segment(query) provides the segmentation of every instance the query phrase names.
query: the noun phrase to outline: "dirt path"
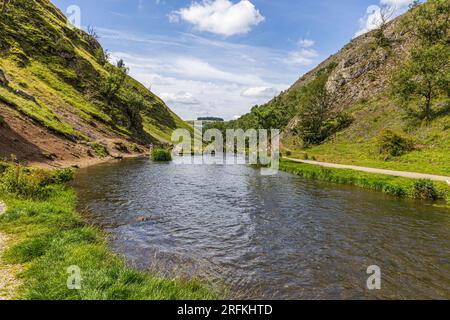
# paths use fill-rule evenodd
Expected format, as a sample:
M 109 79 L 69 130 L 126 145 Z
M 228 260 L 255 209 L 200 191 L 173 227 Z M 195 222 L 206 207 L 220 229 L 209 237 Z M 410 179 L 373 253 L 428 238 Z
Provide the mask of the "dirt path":
M 450 177 L 435 175 L 418 173 L 412 172 L 398 171 L 382 169 L 373 168 L 356 166 L 350 165 L 344 165 L 329 163 L 314 161 L 304 160 L 289 158 L 284 158 L 294 162 L 304 163 L 314 165 L 318 165 L 323 167 L 343 169 L 349 169 L 358 171 L 388 175 L 402 177 L 417 179 L 427 179 L 437 181 L 445 182 L 449 183 Z
M 16 275 L 23 269 L 20 265 L 6 265 L 1 262 L 1 258 L 3 253 L 8 247 L 8 245 L 11 239 L 5 234 L 0 232 L 0 300 L 9 300 L 13 298 L 16 290 L 21 283 L 16 279 Z M 6 211 L 6 205 L 0 199 L 0 215 Z

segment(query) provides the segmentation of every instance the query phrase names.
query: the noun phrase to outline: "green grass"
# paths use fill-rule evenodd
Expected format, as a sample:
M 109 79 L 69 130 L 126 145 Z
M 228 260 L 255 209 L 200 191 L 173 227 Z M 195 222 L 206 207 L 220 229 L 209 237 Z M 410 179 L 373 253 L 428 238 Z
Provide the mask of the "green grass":
M 280 164 L 280 169 L 284 171 L 292 173 L 305 178 L 332 182 L 336 183 L 352 185 L 368 189 L 376 190 L 396 197 L 416 199 L 429 200 L 446 200 L 450 205 L 450 188 L 444 183 L 425 180 L 420 180 L 370 173 L 360 172 L 347 169 L 342 169 L 326 168 L 319 166 L 294 162 L 290 161 L 282 160 Z
M 333 163 L 363 166 L 376 168 L 424 173 L 450 176 L 450 115 L 445 115 L 430 122 L 425 122 L 415 125 L 411 125 L 408 120 L 404 118 L 404 112 L 399 108 L 387 97 L 377 97 L 369 101 L 362 102 L 354 106 L 349 110 L 355 118 L 353 124 L 324 143 L 320 145 L 305 149 L 298 146 L 302 145 L 293 137 L 288 137 L 283 143 L 286 148 L 283 153 L 289 150 L 293 157 L 303 158 L 303 154 L 307 153 L 311 159 L 312 155 L 320 161 Z M 400 156 L 386 158 L 380 153 L 379 138 L 386 129 L 393 130 L 412 140 L 415 149 Z
M 9 106 L 32 119 L 41 125 L 65 137 L 72 139 L 82 138 L 83 134 L 77 131 L 70 125 L 61 119 L 50 109 L 45 105 L 39 101 L 35 102 L 21 97 L 2 87 L 0 87 L 0 101 L 5 103 Z
M 62 299 L 67 300 L 96 299 L 159 299 L 216 299 L 217 295 L 198 280 L 170 279 L 139 272 L 127 266 L 124 261 L 110 250 L 101 231 L 86 224 L 76 209 L 77 198 L 73 191 L 61 184 L 45 186 L 44 198 L 18 198 L 13 194 L 0 191 L 0 198 L 6 202 L 8 209 L 6 213 L 0 217 L 0 231 L 9 235 L 15 242 L 5 253 L 0 263 L 23 264 L 25 270 L 19 274 L 23 283 L 17 293 L 17 299 Z M 67 269 L 72 266 L 78 266 L 81 271 L 81 290 L 69 290 L 67 286 L 68 274 Z
M 9 7 L 7 14 L 0 21 L 0 67 L 8 78 L 11 91 L 0 87 L 0 103 L 15 109 L 45 127 L 72 140 L 81 140 L 92 141 L 92 131 L 104 134 L 112 134 L 132 140 L 137 143 L 153 144 L 168 143 L 173 131 L 178 128 L 191 128 L 170 110 L 163 101 L 138 82 L 130 77 L 126 77 L 126 85 L 120 90 L 120 94 L 109 102 L 104 99 L 100 89 L 111 68 L 96 54 L 102 51 L 99 44 L 82 31 L 68 28 L 66 18 L 49 0 L 36 1 L 22 0 L 15 0 Z M 127 98 L 132 93 L 141 96 L 146 103 L 139 116 L 131 118 L 127 110 L 130 102 Z M 14 93 L 12 89 L 18 89 L 34 97 L 37 103 Z

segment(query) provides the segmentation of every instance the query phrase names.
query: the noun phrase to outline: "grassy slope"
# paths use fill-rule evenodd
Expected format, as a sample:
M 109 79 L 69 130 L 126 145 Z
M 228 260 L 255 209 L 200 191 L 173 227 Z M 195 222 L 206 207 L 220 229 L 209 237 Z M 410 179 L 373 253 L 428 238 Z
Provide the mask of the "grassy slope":
M 126 90 L 137 92 L 145 99 L 146 107 L 141 113 L 143 131 L 139 126 L 130 125 L 125 111 L 126 101 L 114 101 L 109 106 L 99 94 L 98 90 L 108 73 L 106 66 L 100 58 L 103 54 L 103 50 L 94 39 L 81 31 L 68 28 L 65 17 L 47 0 L 32 1 L 16 0 L 10 8 L 8 14 L 0 19 L 0 68 L 5 72 L 10 83 L 10 89 L 23 91 L 36 98 L 36 102 L 24 98 L 5 88 L 0 88 L 0 101 L 13 108 L 60 135 L 82 140 L 92 140 L 85 134 L 86 128 L 94 130 L 104 124 L 112 134 L 135 139 L 142 142 L 161 140 L 166 143 L 170 138 L 171 132 L 178 127 L 188 128 L 190 127 L 165 106 L 164 102 L 131 77 L 126 78 L 127 88 L 118 93 L 119 98 L 126 97 Z
M 292 151 L 294 156 L 302 157 L 305 152 L 310 158 L 314 157 L 320 161 L 344 164 L 348 164 L 379 168 L 426 173 L 450 176 L 450 114 L 416 127 L 408 127 L 404 119 L 402 111 L 388 98 L 379 95 L 368 102 L 356 104 L 350 110 L 355 119 L 353 124 L 323 144 L 306 149 L 296 147 L 297 142 L 292 137 L 283 142 L 287 149 Z M 412 138 L 416 146 L 416 150 L 399 157 L 392 158 L 385 161 L 378 151 L 377 140 L 382 131 L 387 128 L 392 129 Z
M 75 211 L 76 199 L 74 192 L 62 186 L 50 186 L 50 196 L 44 200 L 19 199 L 9 194 L 0 194 L 0 198 L 6 201 L 8 208 L 7 213 L 0 217 L 0 231 L 8 234 L 14 239 L 14 243 L 4 256 L 3 263 L 16 264 L 24 264 L 25 270 L 20 276 L 24 282 L 18 293 L 18 299 L 128 299 L 215 299 L 215 295 L 196 280 L 166 279 L 138 272 L 126 266 L 124 262 L 109 250 L 105 241 L 102 232 L 84 223 L 79 214 Z M 68 274 L 67 268 L 74 265 L 81 268 L 82 290 L 68 290 L 67 285 Z
M 372 167 L 443 175 L 450 176 L 450 114 L 442 116 L 430 122 L 414 126 L 405 117 L 405 111 L 398 107 L 391 95 L 389 84 L 391 77 L 408 56 L 408 50 L 416 44 L 414 38 L 400 31 L 402 20 L 407 16 L 403 16 L 391 23 L 386 31 L 387 35 L 392 41 L 392 48 L 384 49 L 376 45 L 373 32 L 354 39 L 340 51 L 301 78 L 288 90 L 259 108 L 273 115 L 281 114 L 281 126 L 285 131 L 282 142 L 284 148 L 283 152 L 290 151 L 294 157 L 302 157 L 305 153 L 322 161 L 343 164 L 349 164 Z M 301 140 L 290 132 L 295 125 L 291 123 L 285 127 L 285 118 L 292 119 L 298 112 L 302 105 L 301 90 L 311 82 L 321 69 L 334 63 L 338 66 L 333 72 L 328 84 L 336 90 L 338 99 L 335 108 L 352 114 L 355 120 L 350 127 L 340 132 L 320 145 L 303 149 Z M 413 139 L 416 146 L 416 150 L 402 156 L 385 160 L 378 150 L 377 139 L 384 129 L 391 129 Z M 245 128 L 255 126 L 256 116 L 251 112 L 237 121 L 231 122 L 231 126 Z M 347 79 L 342 84 L 338 84 L 343 78 Z

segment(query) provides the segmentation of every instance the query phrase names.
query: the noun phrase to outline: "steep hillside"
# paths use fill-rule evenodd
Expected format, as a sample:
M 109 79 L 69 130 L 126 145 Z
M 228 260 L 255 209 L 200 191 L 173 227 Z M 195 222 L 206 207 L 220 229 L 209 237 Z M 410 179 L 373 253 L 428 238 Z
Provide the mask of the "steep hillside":
M 411 117 L 412 112 L 401 103 L 393 92 L 393 80 L 402 73 L 413 52 L 419 51 L 422 44 L 416 30 L 431 33 L 434 29 L 433 23 L 439 23 L 439 39 L 434 39 L 424 47 L 429 48 L 437 47 L 441 58 L 438 66 L 443 78 L 442 82 L 447 84 L 450 77 L 450 64 L 449 45 L 450 41 L 449 20 L 449 1 L 431 0 L 425 4 L 416 8 L 379 29 L 356 38 L 337 53 L 303 76 L 290 88 L 263 106 L 254 107 L 250 113 L 235 121 L 231 122 L 229 126 L 247 128 L 251 127 L 278 128 L 283 129 L 282 140 L 284 152 L 299 157 L 313 157 L 322 161 L 346 164 L 351 164 L 450 175 L 450 110 L 448 86 L 444 85 L 440 92 L 441 96 L 433 99 L 434 113 L 427 118 Z M 384 136 L 392 133 L 397 137 L 412 142 L 413 147 L 400 154 L 387 155 L 380 150 L 380 141 Z M 323 120 L 321 115 L 312 116 L 320 106 L 329 105 L 328 118 L 322 128 L 314 128 L 314 124 Z M 424 16 L 422 21 L 415 16 L 420 8 L 426 8 L 426 15 L 435 15 L 434 20 Z M 416 109 L 423 103 L 420 98 L 410 96 L 411 108 Z M 308 142 L 304 142 L 314 130 L 320 132 Z M 430 67 L 430 61 L 426 61 L 420 70 Z M 413 80 L 420 79 L 423 75 L 419 75 Z
M 108 155 L 121 156 L 145 151 L 149 144 L 167 143 L 174 129 L 179 127 L 190 128 L 167 107 L 164 102 L 139 83 L 126 75 L 128 69 L 122 64 L 112 65 L 95 37 L 68 25 L 66 18 L 49 0 L 15 0 L 7 6 L 7 11 L 0 15 L 0 157 L 7 157 L 14 153 L 20 160 L 58 165 L 103 157 Z

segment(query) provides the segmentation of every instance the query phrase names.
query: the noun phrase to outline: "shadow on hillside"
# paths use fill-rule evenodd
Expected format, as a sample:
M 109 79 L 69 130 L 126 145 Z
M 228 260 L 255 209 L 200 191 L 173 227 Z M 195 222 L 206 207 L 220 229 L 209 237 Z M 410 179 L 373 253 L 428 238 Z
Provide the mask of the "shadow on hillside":
M 43 152 L 44 151 L 37 146 L 26 139 L 12 128 L 5 122 L 2 124 L 0 124 L 0 158 L 8 160 L 11 158 L 11 155 L 15 155 L 18 160 L 27 162 L 29 161 L 44 162 L 48 162 L 48 159 L 44 156 Z

